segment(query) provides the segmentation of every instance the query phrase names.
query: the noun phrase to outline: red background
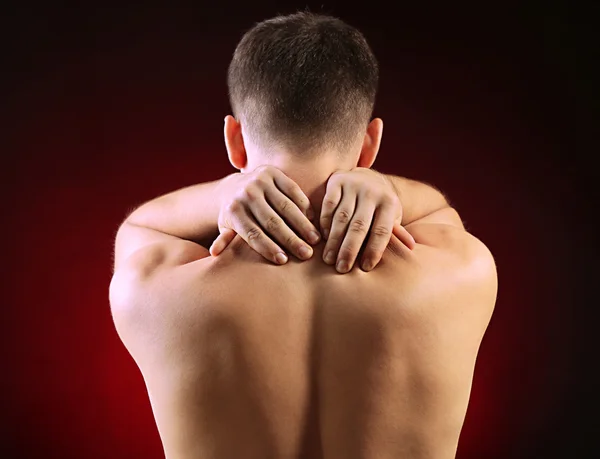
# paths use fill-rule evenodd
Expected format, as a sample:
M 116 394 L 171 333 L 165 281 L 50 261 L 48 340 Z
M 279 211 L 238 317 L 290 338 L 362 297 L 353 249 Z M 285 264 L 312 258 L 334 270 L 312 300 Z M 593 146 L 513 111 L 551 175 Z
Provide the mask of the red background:
M 4 239 L 8 262 L 2 268 L 6 302 L 2 307 L 2 458 L 161 458 L 162 450 L 141 376 L 115 333 L 108 304 L 112 244 L 118 225 L 130 208 L 173 189 L 221 177 L 233 171 L 226 158 L 222 137 L 223 117 L 229 113 L 226 84 L 227 65 L 239 38 L 253 23 L 280 13 L 288 13 L 307 4 L 240 5 L 224 2 L 210 10 L 200 7 L 104 8 L 89 6 L 68 9 L 16 7 L 5 13 L 5 114 L 2 170 Z M 363 31 L 381 64 L 381 84 L 375 114 L 383 118 L 386 130 L 376 169 L 433 183 L 447 194 L 472 232 L 489 246 L 498 265 L 499 291 L 495 313 L 481 347 L 458 458 L 592 458 L 592 382 L 586 368 L 591 364 L 594 302 L 589 294 L 596 231 L 586 216 L 594 202 L 593 171 L 577 144 L 586 121 L 583 115 L 585 82 L 575 68 L 574 27 L 566 10 L 555 7 L 535 11 L 505 6 L 492 12 L 479 8 L 395 6 L 397 12 L 369 3 L 354 7 L 329 3 L 309 5 L 312 10 L 335 14 Z

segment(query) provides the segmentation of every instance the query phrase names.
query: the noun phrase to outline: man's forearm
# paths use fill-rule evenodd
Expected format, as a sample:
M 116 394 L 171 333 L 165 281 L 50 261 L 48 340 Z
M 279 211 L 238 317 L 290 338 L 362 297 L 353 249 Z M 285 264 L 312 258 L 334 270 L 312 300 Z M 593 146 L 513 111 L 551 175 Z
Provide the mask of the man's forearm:
M 221 204 L 220 197 L 222 193 L 223 184 L 230 175 L 218 180 L 194 185 L 179 189 L 154 199 L 140 206 L 127 217 L 126 222 L 142 227 L 151 229 L 183 239 L 197 242 L 203 245 L 210 242 L 219 235 L 218 220 Z
M 134 225 L 151 229 L 180 238 L 208 245 L 218 236 L 218 219 L 221 203 L 220 197 L 227 184 L 227 180 L 232 174 L 221 179 L 191 186 L 177 190 L 147 202 L 132 212 L 126 221 Z M 399 196 L 403 209 L 402 225 L 405 226 L 438 210 L 449 207 L 447 200 L 442 193 L 430 185 L 403 177 L 382 174 L 392 184 Z

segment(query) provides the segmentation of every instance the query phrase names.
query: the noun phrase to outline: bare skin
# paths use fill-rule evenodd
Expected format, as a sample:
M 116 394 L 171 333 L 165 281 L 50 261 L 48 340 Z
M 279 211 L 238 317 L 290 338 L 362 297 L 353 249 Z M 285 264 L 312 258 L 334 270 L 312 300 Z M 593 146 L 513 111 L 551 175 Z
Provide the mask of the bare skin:
M 141 333 L 126 332 L 122 335 L 144 376 L 167 457 L 171 459 L 202 458 L 454 458 L 467 406 L 476 354 L 494 305 L 496 285 L 488 273 L 494 267 L 483 245 L 468 233 L 445 225 L 420 223 L 407 227 L 418 243 L 412 253 L 394 237 L 377 269 L 367 273 L 356 268 L 341 277 L 317 257 L 302 263 L 294 260 L 282 267 L 268 263 L 238 236 L 219 257 L 207 257 L 177 268 L 157 270 L 142 282 L 147 286 L 144 308 L 133 307 L 119 318 L 118 328 L 144 328 Z M 185 291 L 166 300 L 164 291 Z M 322 255 L 323 242 L 315 247 L 316 254 Z M 474 269 L 482 276 L 463 274 Z
M 238 234 L 215 258 L 201 245 L 147 228 L 124 228 L 117 248 L 115 264 L 119 266 L 111 284 L 111 305 L 117 330 L 143 374 L 167 459 L 208 458 L 453 458 L 467 407 L 477 351 L 495 305 L 497 282 L 493 257 L 481 242 L 463 229 L 456 211 L 447 206 L 404 225 L 416 244 L 412 248 L 393 234 L 376 269 L 366 272 L 357 265 L 343 275 L 322 261 L 327 240 L 314 244 L 312 257 L 304 261 L 293 256 L 281 267 L 254 249 Z M 318 213 L 326 192 L 297 177 Z M 146 237 L 147 241 L 137 251 L 126 247 Z

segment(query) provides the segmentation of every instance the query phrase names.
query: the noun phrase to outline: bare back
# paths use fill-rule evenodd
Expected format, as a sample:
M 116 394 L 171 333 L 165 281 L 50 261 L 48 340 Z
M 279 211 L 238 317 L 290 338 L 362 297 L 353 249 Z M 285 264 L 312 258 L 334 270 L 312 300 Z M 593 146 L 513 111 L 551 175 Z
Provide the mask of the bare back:
M 478 298 L 462 294 L 460 274 L 451 283 L 447 278 L 457 257 L 438 253 L 445 249 L 427 244 L 436 240 L 437 224 L 413 233 L 418 244 L 411 252 L 394 237 L 377 269 L 367 273 L 356 267 L 344 276 L 322 262 L 323 242 L 317 246 L 312 260 L 276 266 L 263 259 L 238 236 L 218 258 L 211 257 L 180 267 L 188 278 L 189 291 L 180 293 L 177 302 L 164 306 L 164 327 L 150 336 L 145 352 L 153 358 L 136 358 L 143 373 L 168 459 L 209 458 L 258 458 L 262 459 L 323 458 L 453 458 L 466 412 L 477 351 L 494 305 L 471 304 Z M 437 266 L 427 264 L 433 255 Z M 167 278 L 162 288 L 170 288 Z

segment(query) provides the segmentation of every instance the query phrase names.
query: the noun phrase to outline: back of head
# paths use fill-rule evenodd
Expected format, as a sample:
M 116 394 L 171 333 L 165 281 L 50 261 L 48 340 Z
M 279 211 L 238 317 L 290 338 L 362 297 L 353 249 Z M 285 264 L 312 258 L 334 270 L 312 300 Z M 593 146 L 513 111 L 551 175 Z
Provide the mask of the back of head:
M 256 144 L 268 154 L 283 149 L 305 157 L 312 157 L 325 150 L 342 153 L 362 139 L 373 111 L 378 81 L 378 63 L 363 35 L 353 27 L 334 17 L 306 12 L 299 12 L 285 16 L 280 16 L 258 23 L 243 36 L 236 49 L 228 71 L 229 96 L 233 114 Z

